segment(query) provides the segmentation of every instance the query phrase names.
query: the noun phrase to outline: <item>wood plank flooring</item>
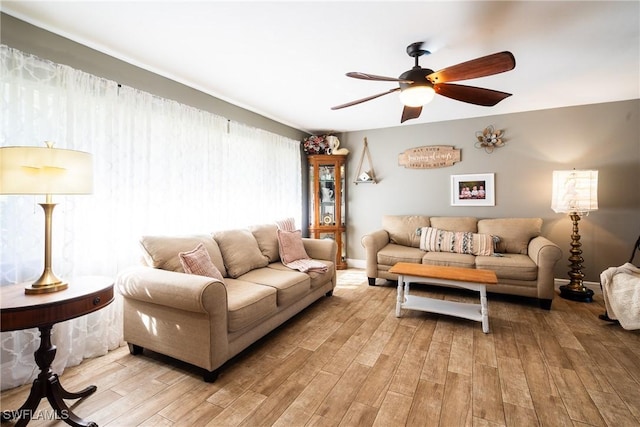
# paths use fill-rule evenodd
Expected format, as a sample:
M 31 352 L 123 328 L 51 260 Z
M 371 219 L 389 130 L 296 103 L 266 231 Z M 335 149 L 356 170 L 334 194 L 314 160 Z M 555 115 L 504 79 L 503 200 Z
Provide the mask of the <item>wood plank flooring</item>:
M 95 383 L 99 391 L 72 407 L 77 414 L 102 426 L 518 426 L 640 426 L 640 331 L 629 331 L 597 319 L 604 310 L 601 294 L 590 304 L 555 298 L 551 311 L 541 310 L 534 301 L 489 295 L 490 333 L 484 335 L 478 322 L 426 313 L 404 311 L 402 318 L 395 318 L 395 284 L 368 287 L 363 270 L 339 271 L 339 284 L 332 297 L 323 298 L 224 366 L 216 383 L 203 383 L 200 371 L 182 363 L 147 351 L 141 356 L 131 356 L 126 346 L 66 370 L 60 381 L 71 392 Z M 449 300 L 475 302 L 477 293 L 416 285 L 414 292 Z M 17 409 L 26 399 L 30 384 L 1 393 L 2 409 Z M 33 420 L 31 426 L 63 426 L 62 421 Z M 38 409 L 44 412 L 51 407 L 43 401 Z

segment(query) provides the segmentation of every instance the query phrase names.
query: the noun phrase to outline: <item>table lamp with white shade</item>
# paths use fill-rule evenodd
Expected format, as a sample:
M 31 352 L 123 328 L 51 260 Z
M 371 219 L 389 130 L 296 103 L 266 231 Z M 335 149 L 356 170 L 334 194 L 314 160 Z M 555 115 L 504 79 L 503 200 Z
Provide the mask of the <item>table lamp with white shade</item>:
M 17 195 L 45 195 L 45 202 L 40 204 L 44 210 L 45 220 L 45 240 L 44 269 L 40 277 L 32 284 L 25 289 L 26 294 L 39 294 L 60 291 L 67 288 L 68 284 L 57 277 L 53 271 L 51 263 L 52 255 L 51 245 L 52 235 L 52 214 L 56 204 L 52 202 L 52 195 L 91 194 L 93 187 L 93 172 L 92 157 L 89 153 L 73 150 L 53 148 L 53 143 L 46 142 L 47 147 L 18 146 L 0 147 L 0 194 Z

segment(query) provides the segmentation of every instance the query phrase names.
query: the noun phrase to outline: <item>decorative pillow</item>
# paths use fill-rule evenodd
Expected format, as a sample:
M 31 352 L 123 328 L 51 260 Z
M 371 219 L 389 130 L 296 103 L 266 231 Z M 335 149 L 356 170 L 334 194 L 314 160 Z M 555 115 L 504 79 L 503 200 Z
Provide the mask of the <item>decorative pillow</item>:
M 447 252 L 476 255 L 488 256 L 493 254 L 493 239 L 491 235 L 466 232 L 458 232 L 442 230 L 430 227 L 422 227 L 420 235 L 420 249 L 433 252 Z
M 295 222 L 294 218 L 290 217 L 275 222 L 278 229 L 284 230 L 287 231 L 294 231 L 296 230 L 295 226 Z
M 221 251 L 224 262 L 228 275 L 233 278 L 237 278 L 242 275 L 254 269 L 268 266 L 269 261 L 267 257 L 263 255 L 253 234 L 247 229 L 238 229 L 216 232 L 213 236 Z
M 224 282 L 223 276 L 213 263 L 207 251 L 202 243 L 199 243 L 196 248 L 190 251 L 179 253 L 179 258 L 185 273 L 210 277 L 214 278 L 222 282 Z
M 285 265 L 294 261 L 302 259 L 309 259 L 304 247 L 300 230 L 288 231 L 277 229 L 277 235 L 279 244 L 280 258 Z
M 207 251 L 213 263 L 223 276 L 227 275 L 223 259 L 216 241 L 209 235 L 192 235 L 188 236 L 142 236 L 139 241 L 142 252 L 142 256 L 146 265 L 165 270 L 171 271 L 184 272 L 178 253 L 189 251 L 201 243 Z

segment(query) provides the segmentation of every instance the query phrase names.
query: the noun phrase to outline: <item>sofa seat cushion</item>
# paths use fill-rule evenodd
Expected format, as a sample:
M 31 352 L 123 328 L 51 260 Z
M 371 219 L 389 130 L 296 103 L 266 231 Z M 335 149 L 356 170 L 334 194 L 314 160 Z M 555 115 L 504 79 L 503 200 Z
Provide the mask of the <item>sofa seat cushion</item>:
M 420 263 L 425 252 L 416 247 L 411 247 L 390 243 L 380 250 L 377 254 L 377 260 L 378 264 L 392 266 L 399 262 Z
M 305 296 L 310 290 L 310 279 L 308 275 L 294 270 L 287 271 L 268 268 L 258 268 L 251 271 L 239 277 L 240 280 L 256 283 L 274 288 L 277 292 L 277 305 L 280 307 L 290 305 Z
M 474 268 L 476 259 L 475 255 L 444 252 L 423 252 L 421 263 L 430 265 L 441 266 L 463 267 L 468 268 Z
M 303 274 L 307 275 L 310 279 L 310 287 L 312 290 L 322 286 L 329 282 L 334 277 L 335 271 L 335 267 L 334 263 L 330 261 L 314 259 L 317 261 L 322 263 L 327 266 L 327 271 L 323 272 L 311 271 Z M 268 268 L 271 268 L 275 270 L 290 271 L 296 271 L 286 266 L 280 262 L 277 262 L 268 264 Z
M 480 256 L 476 257 L 476 268 L 494 270 L 498 279 L 505 279 L 526 280 L 530 281 L 537 280 L 538 267 L 528 255 L 516 254 L 505 254 L 502 256 Z
M 277 312 L 277 292 L 275 288 L 241 280 L 235 279 L 226 279 L 227 289 L 228 319 L 228 328 L 229 332 L 233 332 L 238 331 L 255 323 Z

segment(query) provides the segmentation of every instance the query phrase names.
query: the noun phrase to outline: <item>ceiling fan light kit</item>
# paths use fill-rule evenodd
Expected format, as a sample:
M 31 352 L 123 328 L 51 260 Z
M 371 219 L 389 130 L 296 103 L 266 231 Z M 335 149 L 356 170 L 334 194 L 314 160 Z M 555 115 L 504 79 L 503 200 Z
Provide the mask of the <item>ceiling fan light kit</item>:
M 372 100 L 387 94 L 400 91 L 400 100 L 404 106 L 401 118 L 401 122 L 419 117 L 422 111 L 422 107 L 430 102 L 436 93 L 449 98 L 463 102 L 484 106 L 493 106 L 512 94 L 473 86 L 454 84 L 448 82 L 480 78 L 512 70 L 515 66 L 515 59 L 512 53 L 505 51 L 470 60 L 435 72 L 430 69 L 421 67 L 418 60 L 420 56 L 431 54 L 428 50 L 422 48 L 424 42 L 416 42 L 407 47 L 407 54 L 415 59 L 415 66 L 410 70 L 406 71 L 396 78 L 382 76 L 359 72 L 350 72 L 345 75 L 349 77 L 365 80 L 398 82 L 399 87 L 384 92 L 336 106 L 331 109 L 335 110 L 348 107 Z
M 420 107 L 427 104 L 432 101 L 435 95 L 435 92 L 432 86 L 416 86 L 414 87 L 408 88 L 402 91 L 399 96 L 401 103 L 406 106 L 413 107 Z

